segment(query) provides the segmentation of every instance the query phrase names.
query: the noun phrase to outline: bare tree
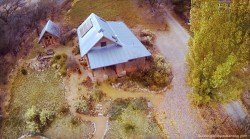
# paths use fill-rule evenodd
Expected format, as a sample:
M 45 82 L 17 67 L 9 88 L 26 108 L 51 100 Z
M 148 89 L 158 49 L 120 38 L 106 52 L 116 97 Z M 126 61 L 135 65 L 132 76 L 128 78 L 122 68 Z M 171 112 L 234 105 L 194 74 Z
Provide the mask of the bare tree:
M 25 6 L 26 2 L 23 0 L 4 0 L 0 1 L 0 19 L 6 23 L 8 23 L 8 20 L 10 16 L 14 14 L 17 10 L 19 10 L 23 7 Z

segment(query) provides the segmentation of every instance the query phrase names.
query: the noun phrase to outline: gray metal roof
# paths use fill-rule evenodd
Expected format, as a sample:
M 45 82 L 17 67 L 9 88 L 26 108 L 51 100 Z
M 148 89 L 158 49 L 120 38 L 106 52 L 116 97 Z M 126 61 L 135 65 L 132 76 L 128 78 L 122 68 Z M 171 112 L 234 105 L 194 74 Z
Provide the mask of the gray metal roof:
M 91 69 L 95 69 L 98 68 L 127 62 L 131 60 L 143 57 L 151 56 L 150 52 L 144 46 L 129 29 L 123 22 L 118 22 L 106 21 L 92 13 L 78 28 L 77 31 L 79 42 L 80 52 L 82 57 L 87 54 L 89 59 Z M 93 27 L 82 37 L 80 35 L 80 31 L 81 27 L 85 24 L 87 20 L 92 20 Z M 93 47 L 99 40 L 104 37 L 114 42 L 114 44 L 103 47 Z
M 60 27 L 56 24 L 50 20 L 46 23 L 46 24 L 41 33 L 39 37 L 38 43 L 39 41 L 39 44 L 44 34 L 47 32 L 59 38 L 60 36 Z

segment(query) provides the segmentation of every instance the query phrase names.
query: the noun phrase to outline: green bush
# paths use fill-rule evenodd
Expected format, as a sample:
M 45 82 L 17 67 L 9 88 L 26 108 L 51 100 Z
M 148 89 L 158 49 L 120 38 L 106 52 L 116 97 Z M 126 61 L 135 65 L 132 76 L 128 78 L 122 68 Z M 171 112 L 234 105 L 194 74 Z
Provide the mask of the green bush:
M 39 112 L 36 107 L 32 106 L 31 108 L 27 110 L 24 116 L 25 116 L 26 124 L 26 128 L 29 132 L 33 134 L 36 133 L 40 133 L 40 131 L 42 131 L 48 124 L 52 122 L 55 114 L 54 113 L 54 112 L 43 109 Z
M 26 127 L 28 131 L 29 132 L 33 134 L 38 133 L 40 133 L 40 129 L 38 123 L 37 123 L 34 121 L 27 121 L 26 123 Z
M 33 121 L 37 120 L 38 114 L 39 116 L 37 108 L 34 106 L 31 107 L 31 108 L 27 110 L 24 116 L 25 116 L 26 121 Z
M 86 100 L 79 100 L 75 103 L 74 107 L 75 107 L 77 112 L 80 113 L 84 113 L 88 112 L 89 109 L 87 104 Z
M 23 75 L 27 75 L 28 73 L 26 69 L 22 68 L 21 71 L 21 72 Z
M 54 113 L 51 111 L 44 109 L 40 112 L 40 122 L 42 126 L 46 126 L 48 123 L 52 122 L 54 117 Z
M 169 85 L 172 79 L 172 74 L 170 64 L 166 63 L 165 59 L 162 56 L 158 55 L 156 56 L 155 56 L 151 64 L 151 66 L 149 70 L 147 71 L 140 71 L 130 74 L 129 77 L 130 79 L 139 83 L 146 87 L 149 87 L 149 89 L 156 91 L 161 89 Z
M 60 67 L 59 69 L 61 70 L 59 71 L 61 76 L 63 76 L 63 77 L 67 75 L 67 65 L 66 67 L 67 63 L 67 55 L 66 54 L 62 54 L 60 55 L 58 54 L 54 56 L 53 57 L 50 61 L 50 65 L 57 64 L 60 66 L 56 66 L 57 68 Z

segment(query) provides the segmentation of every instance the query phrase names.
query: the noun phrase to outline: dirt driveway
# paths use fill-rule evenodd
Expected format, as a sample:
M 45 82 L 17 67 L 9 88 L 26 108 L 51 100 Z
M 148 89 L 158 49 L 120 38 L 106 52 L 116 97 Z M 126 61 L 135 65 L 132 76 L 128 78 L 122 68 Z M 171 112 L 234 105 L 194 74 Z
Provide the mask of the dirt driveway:
M 166 93 L 158 112 L 166 112 L 166 118 L 165 127 L 167 131 L 170 138 L 198 138 L 199 133 L 201 135 L 205 132 L 201 124 L 201 119 L 198 115 L 197 109 L 193 108 L 191 105 L 187 95 L 190 88 L 187 86 L 186 81 L 187 67 L 185 63 L 185 58 L 187 54 L 188 50 L 187 42 L 190 36 L 184 28 L 167 12 L 165 16 L 167 22 L 169 26 L 169 32 L 157 32 L 156 35 L 157 38 L 156 43 L 157 46 L 160 51 L 170 63 L 171 63 L 174 77 L 172 83 L 172 89 L 166 92 Z

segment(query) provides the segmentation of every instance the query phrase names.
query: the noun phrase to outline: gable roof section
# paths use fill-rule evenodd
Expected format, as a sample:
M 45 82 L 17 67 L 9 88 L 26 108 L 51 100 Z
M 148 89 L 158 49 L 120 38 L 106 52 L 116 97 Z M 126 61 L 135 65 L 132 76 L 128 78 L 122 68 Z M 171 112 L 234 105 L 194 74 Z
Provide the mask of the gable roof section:
M 116 35 L 118 39 L 118 42 L 123 44 L 124 45 L 120 46 L 115 45 L 115 44 L 100 48 L 95 48 L 91 49 L 88 53 L 88 57 L 90 62 L 90 68 L 93 69 L 109 66 L 113 65 L 127 62 L 131 60 L 144 57 L 151 56 L 151 54 L 144 46 L 129 29 L 123 22 L 108 22 L 108 24 Z
M 50 20 L 46 23 L 46 24 L 41 33 L 39 37 L 38 43 L 40 43 L 41 40 L 45 33 L 47 32 L 59 38 L 60 36 L 60 30 L 59 26 Z
M 90 50 L 100 39 L 104 37 L 110 40 L 115 43 L 119 44 L 119 42 L 113 37 L 111 36 L 115 36 L 114 32 L 113 32 L 108 23 L 108 22 L 94 14 L 93 12 L 77 29 L 77 32 L 79 43 L 81 57 L 82 57 L 87 54 Z M 90 20 L 93 26 L 84 34 L 85 35 L 81 34 L 81 30 L 87 25 Z

